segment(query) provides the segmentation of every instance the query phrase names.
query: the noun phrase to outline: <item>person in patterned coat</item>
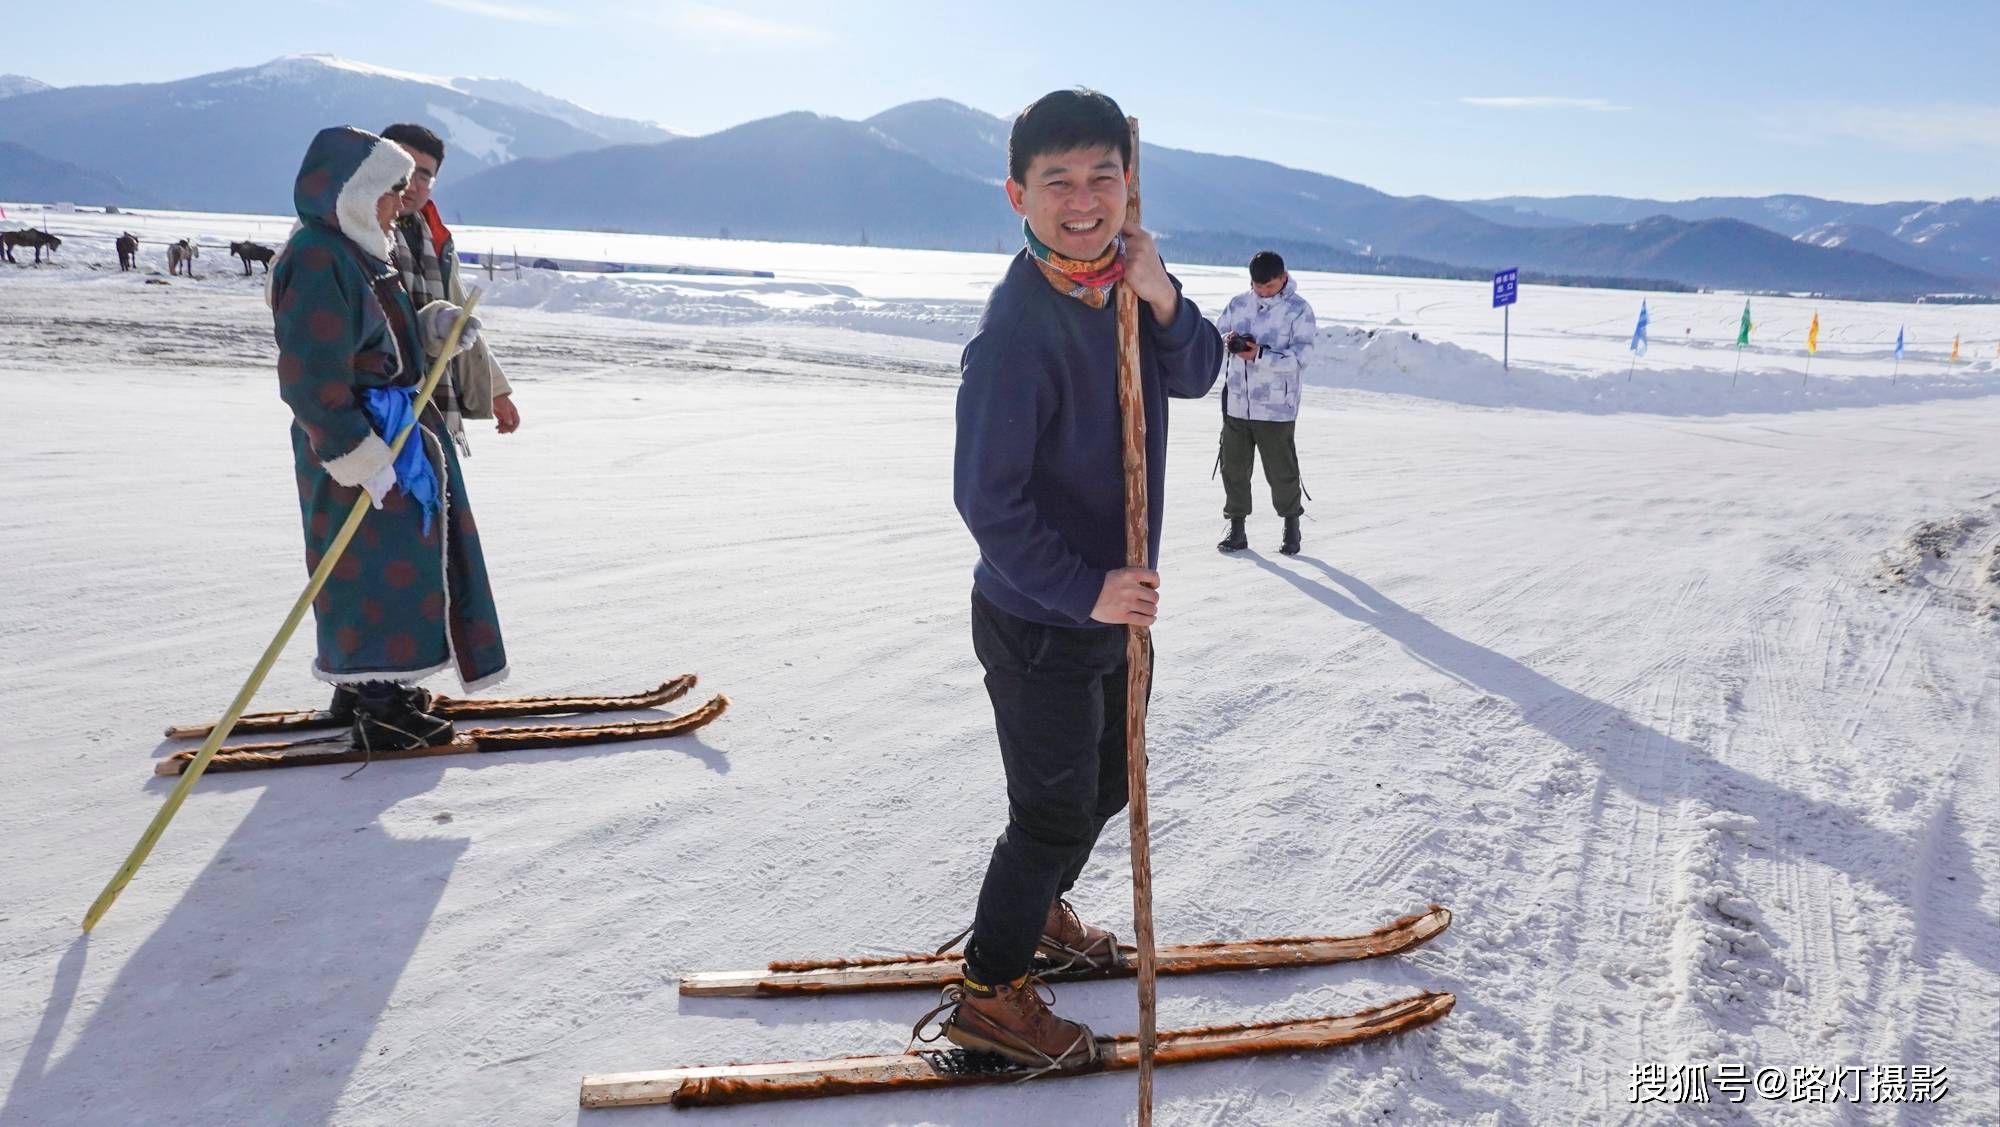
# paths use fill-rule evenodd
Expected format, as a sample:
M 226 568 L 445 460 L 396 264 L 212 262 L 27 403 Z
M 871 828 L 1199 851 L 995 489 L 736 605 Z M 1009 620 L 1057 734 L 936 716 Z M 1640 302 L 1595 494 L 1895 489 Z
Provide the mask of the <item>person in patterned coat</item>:
M 411 418 L 416 391 L 461 309 L 441 300 L 416 309 L 392 263 L 389 233 L 414 164 L 399 146 L 359 129 L 336 126 L 314 136 L 296 179 L 294 195 L 299 223 L 271 271 L 270 290 L 278 352 L 279 393 L 294 415 L 291 435 L 309 571 L 316 567 L 364 490 L 373 505 L 314 604 L 318 633 L 313 675 L 338 687 L 333 709 L 351 713 L 356 745 L 372 751 L 421 746 L 449 736 L 450 722 L 432 714 L 417 681 L 450 667 L 470 691 L 499 682 L 507 673 L 505 652 L 478 534 L 458 459 L 436 408 L 428 406 L 400 456 L 391 460 L 389 442 Z M 477 341 L 478 318 L 472 317 L 458 343 L 461 351 Z

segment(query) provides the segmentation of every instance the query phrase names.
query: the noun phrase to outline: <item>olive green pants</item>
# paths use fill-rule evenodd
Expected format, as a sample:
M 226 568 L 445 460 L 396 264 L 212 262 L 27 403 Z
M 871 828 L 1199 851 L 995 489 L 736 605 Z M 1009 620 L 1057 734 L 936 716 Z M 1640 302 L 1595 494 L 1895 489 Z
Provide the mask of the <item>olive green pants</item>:
M 1252 513 L 1251 478 L 1254 459 L 1261 457 L 1274 508 L 1280 517 L 1293 517 L 1302 514 L 1300 470 L 1294 437 L 1296 421 L 1247 420 L 1225 415 L 1221 438 L 1220 471 L 1225 487 L 1225 518 L 1247 517 Z

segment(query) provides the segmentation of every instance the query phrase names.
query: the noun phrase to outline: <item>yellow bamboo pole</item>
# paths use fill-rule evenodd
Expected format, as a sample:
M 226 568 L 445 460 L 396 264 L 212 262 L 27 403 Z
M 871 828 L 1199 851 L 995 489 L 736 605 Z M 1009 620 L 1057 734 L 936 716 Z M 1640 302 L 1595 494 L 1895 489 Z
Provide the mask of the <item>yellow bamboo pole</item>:
M 1155 952 L 1147 795 L 1145 724 L 1151 674 L 1149 629 L 1128 625 L 1127 745 L 1129 814 L 1139 1012 L 1138 1127 L 1150 1127 L 1152 1121 L 1153 1067 L 1157 1044 Z M 1144 403 L 1140 368 L 1138 299 L 1128 283 L 1116 288 L 1118 344 L 1118 396 L 1122 415 L 1127 567 L 1148 567 L 1148 515 Z M 1128 118 L 1132 152 L 1128 191 L 1128 219 L 1136 225 L 1141 219 L 1138 167 L 1139 142 L 1137 118 Z
M 89 908 L 82 922 L 83 931 L 90 932 L 136 874 L 252 699 L 346 549 L 371 506 L 365 489 L 262 656 L 120 868 Z M 391 459 L 398 455 L 416 427 L 457 347 L 466 318 L 462 316 L 454 323 L 445 340 L 444 347 L 420 388 L 411 422 L 390 443 Z M 474 289 L 462 309 L 469 315 L 480 298 L 480 290 Z

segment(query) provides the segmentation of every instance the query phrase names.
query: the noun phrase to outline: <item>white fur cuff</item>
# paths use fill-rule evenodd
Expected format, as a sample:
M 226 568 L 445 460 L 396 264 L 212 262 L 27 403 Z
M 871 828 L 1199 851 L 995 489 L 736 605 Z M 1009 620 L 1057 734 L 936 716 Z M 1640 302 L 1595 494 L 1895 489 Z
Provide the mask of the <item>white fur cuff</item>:
M 338 484 L 350 487 L 360 486 L 392 463 L 390 448 L 379 436 L 370 433 L 352 450 L 340 456 L 323 462 L 323 467 Z

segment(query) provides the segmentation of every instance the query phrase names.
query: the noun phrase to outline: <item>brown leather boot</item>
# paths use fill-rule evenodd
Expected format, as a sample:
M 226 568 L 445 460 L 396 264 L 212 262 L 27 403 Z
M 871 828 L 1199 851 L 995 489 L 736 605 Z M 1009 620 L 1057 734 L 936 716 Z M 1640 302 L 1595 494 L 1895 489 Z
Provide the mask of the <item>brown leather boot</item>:
M 1051 962 L 1051 970 L 1077 969 L 1086 967 L 1111 968 L 1119 966 L 1124 959 L 1113 934 L 1108 931 L 1083 923 L 1073 907 L 1066 899 L 1059 898 L 1050 906 L 1037 952 Z
M 942 1034 L 953 1043 L 967 1049 L 995 1053 L 1032 1068 L 1056 1070 L 1092 1064 L 1099 1058 L 1099 1045 L 1087 1026 L 1054 1015 L 1037 990 L 1039 983 L 1028 975 L 1011 983 L 990 987 L 968 980 L 945 991 L 945 1004 L 957 1004 L 942 1026 Z

